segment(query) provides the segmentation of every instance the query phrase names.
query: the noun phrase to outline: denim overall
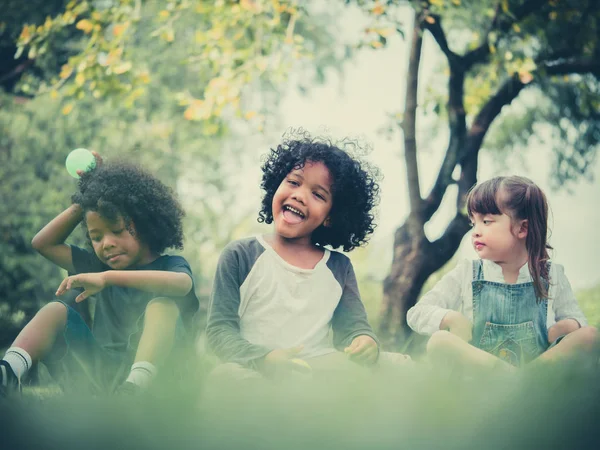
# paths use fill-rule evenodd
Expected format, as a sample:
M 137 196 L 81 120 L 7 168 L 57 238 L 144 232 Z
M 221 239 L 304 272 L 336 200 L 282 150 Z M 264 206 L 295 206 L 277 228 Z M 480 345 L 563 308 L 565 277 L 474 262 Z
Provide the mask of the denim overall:
M 473 279 L 472 283 L 473 301 L 473 345 L 515 366 L 520 366 L 534 359 L 548 348 L 547 319 L 547 300 L 537 301 L 533 283 L 509 284 L 486 281 L 483 277 L 483 260 L 475 260 L 473 264 Z

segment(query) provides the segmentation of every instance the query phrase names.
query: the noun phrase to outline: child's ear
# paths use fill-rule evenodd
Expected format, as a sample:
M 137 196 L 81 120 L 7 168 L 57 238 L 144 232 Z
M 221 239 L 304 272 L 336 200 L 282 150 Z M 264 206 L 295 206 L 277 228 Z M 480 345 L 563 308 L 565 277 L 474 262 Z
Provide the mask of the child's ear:
M 517 233 L 517 237 L 523 239 L 527 237 L 528 231 L 528 220 L 522 220 L 519 225 L 518 231 Z

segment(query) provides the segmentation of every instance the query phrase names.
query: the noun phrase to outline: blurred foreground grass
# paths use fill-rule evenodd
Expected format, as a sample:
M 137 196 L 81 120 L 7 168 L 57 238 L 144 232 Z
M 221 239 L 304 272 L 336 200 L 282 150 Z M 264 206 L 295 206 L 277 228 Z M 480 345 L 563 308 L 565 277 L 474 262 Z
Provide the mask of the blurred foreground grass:
M 270 382 L 263 379 L 227 382 L 220 380 L 207 383 L 206 367 L 188 372 L 184 379 L 167 380 L 163 389 L 154 388 L 148 396 L 131 398 L 48 395 L 29 389 L 21 399 L 0 403 L 3 431 L 1 448 L 76 449 L 142 448 L 147 449 L 411 449 L 565 449 L 598 448 L 600 441 L 600 381 L 597 364 L 588 359 L 566 365 L 530 367 L 515 374 L 440 372 L 423 363 L 386 372 L 365 372 Z

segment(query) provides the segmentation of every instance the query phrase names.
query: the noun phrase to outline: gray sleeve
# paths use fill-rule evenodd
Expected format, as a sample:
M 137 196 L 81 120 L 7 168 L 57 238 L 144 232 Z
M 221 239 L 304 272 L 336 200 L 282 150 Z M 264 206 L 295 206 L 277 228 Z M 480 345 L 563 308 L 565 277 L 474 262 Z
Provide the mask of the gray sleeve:
M 348 258 L 340 254 L 334 254 L 338 257 L 333 259 L 332 264 L 327 263 L 334 275 L 342 287 L 342 296 L 334 312 L 332 320 L 333 340 L 334 346 L 341 351 L 350 344 L 355 337 L 362 335 L 367 335 L 373 338 L 379 345 L 379 341 L 368 322 L 366 311 L 362 302 L 352 264 Z
M 252 265 L 256 259 L 244 247 L 244 241 L 237 241 L 227 246 L 223 251 L 219 259 L 210 300 L 206 332 L 208 346 L 222 361 L 233 362 L 245 365 L 254 365 L 257 359 L 264 357 L 271 349 L 250 343 L 241 336 L 239 311 L 240 299 L 240 288 L 249 272 Z

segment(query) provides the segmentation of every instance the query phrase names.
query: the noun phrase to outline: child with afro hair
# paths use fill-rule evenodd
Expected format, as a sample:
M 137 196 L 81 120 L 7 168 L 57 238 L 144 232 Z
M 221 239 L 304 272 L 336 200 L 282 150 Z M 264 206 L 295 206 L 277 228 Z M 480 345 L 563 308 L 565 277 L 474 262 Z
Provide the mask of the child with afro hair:
M 377 171 L 343 148 L 357 143 L 344 142 L 339 146 L 310 137 L 307 133 L 300 131 L 299 135 L 286 136 L 281 144 L 271 150 L 262 167 L 262 188 L 265 192 L 258 221 L 274 225 L 274 233 L 233 241 L 223 251 L 219 260 L 210 301 L 207 328 L 207 344 L 223 363 L 215 372 L 240 378 L 319 369 L 326 371 L 357 367 L 348 361 L 370 366 L 377 361 L 379 350 L 377 339 L 369 324 L 350 259 L 341 253 L 326 248 L 341 248 L 347 252 L 365 243 L 375 227 L 373 209 L 378 200 L 379 188 Z M 329 339 L 330 328 L 333 332 L 333 346 Z
M 93 294 L 97 302 L 91 331 L 74 308 L 59 300 L 46 304 L 22 330 L 0 364 L 2 393 L 14 392 L 20 385 L 20 379 L 35 361 L 43 360 L 51 375 L 66 388 L 84 387 L 98 394 L 116 390 L 122 393 L 139 393 L 149 385 L 158 368 L 189 330 L 191 319 L 198 307 L 190 266 L 183 257 L 161 254 L 168 248 L 182 249 L 183 245 L 182 219 L 184 212 L 170 189 L 157 179 L 136 166 L 123 163 L 104 165 L 96 152 L 96 169 L 80 174 L 78 190 L 72 197 L 73 204 L 47 224 L 32 240 L 32 245 L 41 255 L 68 271 L 70 275 L 59 286 L 56 295 L 60 297 L 76 290 L 81 291 L 74 301 L 81 302 Z M 92 251 L 69 245 L 64 242 L 80 222 L 84 224 Z

